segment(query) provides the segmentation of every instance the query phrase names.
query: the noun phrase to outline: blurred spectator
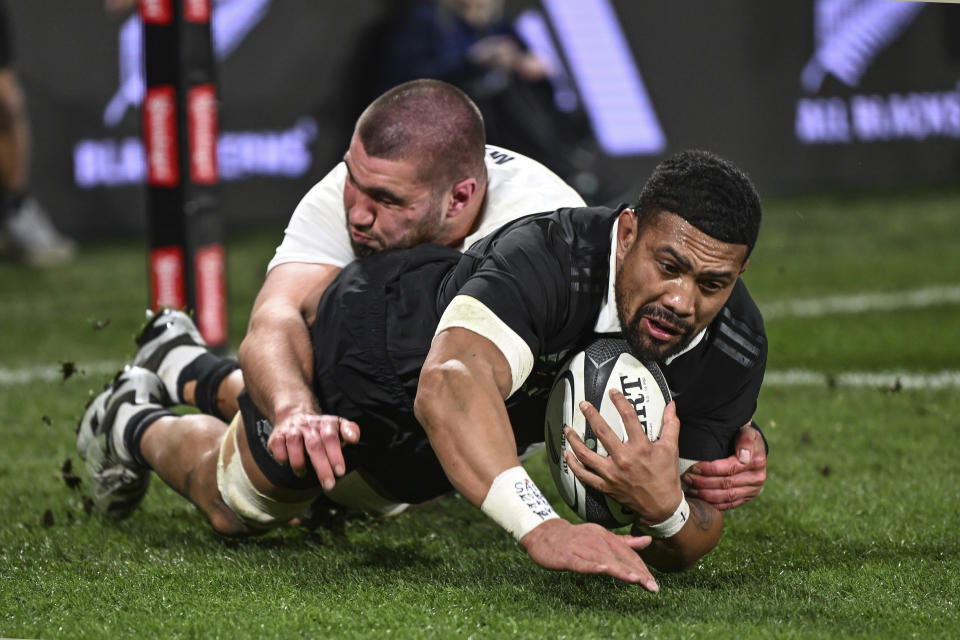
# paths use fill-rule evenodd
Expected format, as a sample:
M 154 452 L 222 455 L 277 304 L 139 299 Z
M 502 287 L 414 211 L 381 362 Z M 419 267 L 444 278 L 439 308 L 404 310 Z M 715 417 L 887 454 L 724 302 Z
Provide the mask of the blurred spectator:
M 23 94 L 17 75 L 12 67 L 13 48 L 5 5 L 0 1 L 0 224 L 0 246 L 13 251 L 29 265 L 39 267 L 51 266 L 71 260 L 77 251 L 75 243 L 58 232 L 44 209 L 27 191 L 30 151 L 30 132 Z
M 540 59 L 530 52 L 503 14 L 504 0 L 419 0 L 407 4 L 388 32 L 378 71 L 377 93 L 403 82 L 418 78 L 433 78 L 446 81 L 464 90 L 479 106 L 486 122 L 488 142 L 505 146 L 542 162 L 579 190 L 588 201 L 597 200 L 598 182 L 591 169 L 597 150 L 583 112 L 563 113 L 555 107 L 549 77 L 550 71 Z

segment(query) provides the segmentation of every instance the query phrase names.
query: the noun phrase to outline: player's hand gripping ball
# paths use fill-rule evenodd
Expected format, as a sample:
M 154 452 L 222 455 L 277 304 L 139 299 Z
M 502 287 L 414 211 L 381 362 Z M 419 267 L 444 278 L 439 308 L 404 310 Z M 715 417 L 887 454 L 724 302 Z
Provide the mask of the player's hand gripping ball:
M 584 484 L 573 474 L 564 458 L 564 453 L 570 446 L 563 432 L 564 424 L 572 428 L 589 448 L 601 455 L 608 455 L 578 407 L 584 399 L 592 404 L 623 443 L 628 439 L 620 414 L 608 395 L 611 388 L 617 388 L 633 406 L 648 438 L 652 441 L 659 439 L 664 409 L 671 399 L 665 378 L 655 362 L 640 362 L 631 352 L 625 340 L 614 338 L 598 338 L 583 351 L 575 355 L 560 372 L 551 390 L 546 411 L 545 434 L 548 462 L 555 482 L 564 500 L 581 518 L 614 529 L 634 522 L 634 512 L 606 495 Z

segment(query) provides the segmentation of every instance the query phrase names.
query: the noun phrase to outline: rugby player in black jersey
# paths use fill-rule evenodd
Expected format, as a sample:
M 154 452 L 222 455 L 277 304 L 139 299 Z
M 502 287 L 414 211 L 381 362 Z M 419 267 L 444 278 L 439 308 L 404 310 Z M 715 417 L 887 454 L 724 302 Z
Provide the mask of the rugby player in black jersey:
M 751 422 L 767 356 L 761 317 L 740 280 L 759 229 L 760 203 L 750 181 L 732 165 L 706 152 L 684 152 L 661 164 L 646 185 L 636 209 L 568 209 L 521 218 L 474 245 L 465 254 L 432 245 L 382 253 L 349 265 L 323 295 L 314 325 L 315 349 L 315 390 L 323 407 L 365 426 L 359 440 L 342 448 L 347 467 L 385 500 L 418 502 L 456 489 L 519 539 L 534 560 L 545 567 L 611 575 L 658 589 L 642 558 L 667 571 L 688 567 L 716 544 L 722 527 L 720 512 L 681 490 L 677 459 L 714 460 L 729 455 L 741 428 Z M 284 522 L 321 493 L 320 480 L 308 463 L 277 463 L 270 425 L 246 398 L 230 427 L 207 415 L 176 416 L 163 408 L 163 386 L 152 373 L 138 368 L 119 377 L 113 392 L 91 406 L 82 422 L 79 446 L 86 454 L 102 510 L 128 516 L 145 491 L 150 469 L 193 502 L 221 534 L 253 534 Z M 547 381 L 563 358 L 597 334 L 622 329 L 635 350 L 660 361 L 677 400 L 665 413 L 663 435 L 656 444 L 633 439 L 601 463 L 576 447 L 581 464 L 570 458 L 578 477 L 632 507 L 657 537 L 616 535 L 594 524 L 572 524 L 556 517 L 519 465 L 518 453 L 541 438 Z M 604 428 L 594 409 L 584 408 L 596 431 Z

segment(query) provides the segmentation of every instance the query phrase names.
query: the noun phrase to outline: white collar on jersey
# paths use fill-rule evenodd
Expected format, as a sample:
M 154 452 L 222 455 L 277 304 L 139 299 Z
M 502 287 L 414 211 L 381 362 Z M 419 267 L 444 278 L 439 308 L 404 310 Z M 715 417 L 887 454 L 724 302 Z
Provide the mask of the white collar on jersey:
M 595 333 L 621 333 L 621 328 L 615 302 L 614 288 L 616 271 L 616 243 L 619 220 L 614 226 L 612 232 L 609 265 L 608 287 L 605 299 L 598 316 L 594 329 Z M 672 361 L 696 347 L 706 335 L 706 328 L 695 336 L 683 350 L 665 359 L 664 365 L 669 365 Z

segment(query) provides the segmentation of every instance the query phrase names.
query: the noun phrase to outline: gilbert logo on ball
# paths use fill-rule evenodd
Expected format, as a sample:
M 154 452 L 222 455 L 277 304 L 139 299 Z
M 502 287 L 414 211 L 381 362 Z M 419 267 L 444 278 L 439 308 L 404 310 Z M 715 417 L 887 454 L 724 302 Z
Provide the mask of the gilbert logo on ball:
M 623 443 L 628 439 L 621 417 L 608 392 L 612 388 L 619 389 L 631 404 L 648 438 L 654 442 L 660 437 L 663 412 L 670 399 L 670 392 L 663 374 L 654 362 L 641 362 L 631 352 L 625 340 L 617 338 L 598 338 L 574 356 L 560 372 L 551 390 L 546 411 L 545 433 L 548 461 L 555 482 L 565 502 L 583 519 L 613 528 L 633 523 L 634 513 L 608 496 L 582 484 L 570 470 L 562 454 L 571 447 L 563 433 L 564 424 L 572 428 L 590 449 L 601 455 L 608 455 L 579 409 L 579 403 L 585 399 L 593 405 Z

